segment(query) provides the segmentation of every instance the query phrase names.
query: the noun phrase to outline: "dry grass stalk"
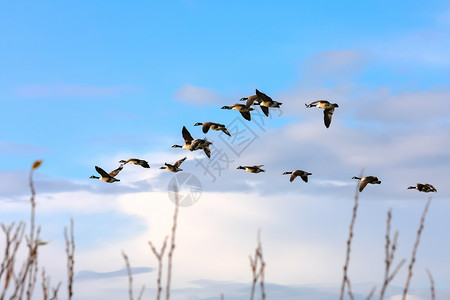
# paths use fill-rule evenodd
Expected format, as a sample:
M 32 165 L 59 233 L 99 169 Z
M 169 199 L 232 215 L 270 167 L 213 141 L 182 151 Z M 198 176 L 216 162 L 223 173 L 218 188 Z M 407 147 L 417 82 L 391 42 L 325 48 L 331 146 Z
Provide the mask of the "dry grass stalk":
M 428 275 L 430 281 L 431 297 L 432 300 L 435 300 L 435 285 L 434 280 L 431 273 L 429 269 L 426 269 L 426 271 Z
M 70 237 L 68 234 L 67 227 L 64 228 L 64 234 L 66 245 L 67 267 L 67 274 L 68 278 L 67 278 L 68 300 L 72 299 L 73 293 L 74 270 L 74 257 L 75 247 L 73 225 L 74 224 L 73 219 L 71 219 L 70 226 Z
M 48 300 L 49 298 L 50 279 L 50 277 L 46 277 L 45 274 L 45 268 L 42 268 L 42 272 L 41 274 L 42 276 L 41 283 L 43 294 L 43 300 Z
M 385 251 L 385 271 L 383 283 L 380 293 L 380 300 L 384 299 L 385 292 L 389 283 L 391 282 L 401 267 L 405 262 L 405 260 L 403 260 L 399 263 L 394 271 L 390 275 L 390 269 L 392 265 L 394 259 L 394 255 L 396 250 L 398 237 L 399 233 L 397 230 L 395 233 L 391 243 L 391 236 L 390 232 L 391 228 L 392 212 L 390 208 L 387 214 L 386 234 L 385 237 L 386 238 Z
M 172 263 L 173 255 L 175 247 L 175 238 L 177 226 L 177 222 L 179 206 L 178 188 L 175 184 L 174 186 L 175 196 L 175 207 L 173 219 L 172 233 L 171 238 L 170 246 L 168 254 L 168 269 L 166 287 L 166 300 L 169 300 L 170 296 L 171 275 L 172 273 Z
M 167 241 L 168 237 L 166 235 L 161 249 L 159 253 L 154 246 L 151 241 L 148 242 L 152 250 L 158 261 L 157 290 L 157 300 L 160 300 L 162 289 L 162 285 L 161 281 L 162 277 L 163 259 L 165 248 L 166 250 Z
M 125 252 L 122 251 L 122 255 L 124 259 L 126 264 L 126 268 L 128 273 L 129 285 L 129 290 L 128 288 L 129 294 L 129 299 L 131 300 L 135 299 L 133 297 L 133 281 L 131 269 L 128 257 L 125 253 Z
M 224 294 L 221 294 L 221 300 L 224 300 Z
M 350 260 L 351 248 L 351 244 L 353 236 L 355 221 L 356 221 L 358 205 L 359 201 L 359 191 L 358 193 L 360 183 L 358 183 L 356 187 L 352 217 L 351 222 L 349 228 L 349 236 L 347 240 L 347 247 L 345 263 L 343 269 L 344 273 L 341 287 L 340 300 L 343 300 L 345 291 L 345 289 L 346 283 L 349 288 L 351 286 L 350 281 L 348 277 L 348 268 Z M 351 292 L 349 289 L 349 294 L 351 294 Z
M 376 290 L 376 286 L 374 286 L 371 290 L 366 299 L 366 300 L 370 300 L 373 296 Z
M 409 288 L 410 282 L 413 275 L 413 267 L 416 259 L 416 255 L 417 251 L 420 241 L 421 234 L 423 230 L 424 226 L 425 218 L 430 204 L 432 199 L 433 198 L 429 197 L 422 214 L 419 228 L 417 232 L 417 235 L 416 240 L 414 245 L 410 263 L 408 267 L 408 274 L 405 286 L 403 293 L 402 300 L 406 300 L 407 293 Z
M 260 284 L 261 294 L 261 299 L 264 300 L 266 296 L 265 294 L 264 281 L 264 273 L 265 263 L 263 258 L 261 241 L 260 240 L 260 234 L 258 231 L 258 244 L 256 249 L 255 250 L 255 254 L 254 258 L 250 255 L 249 257 L 250 261 L 250 265 L 252 272 L 252 283 L 250 299 L 251 300 L 255 297 L 254 296 L 256 285 L 259 279 Z

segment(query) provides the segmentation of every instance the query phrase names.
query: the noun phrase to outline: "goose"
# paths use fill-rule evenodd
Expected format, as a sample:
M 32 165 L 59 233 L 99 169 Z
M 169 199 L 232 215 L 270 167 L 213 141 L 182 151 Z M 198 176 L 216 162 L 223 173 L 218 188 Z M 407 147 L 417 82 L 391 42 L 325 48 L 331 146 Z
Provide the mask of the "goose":
M 283 175 L 291 175 L 290 178 L 290 182 L 294 182 L 292 181 L 298 176 L 300 176 L 304 182 L 308 182 L 308 175 L 312 175 L 312 173 L 309 173 L 302 170 L 294 170 L 296 171 L 288 172 L 284 172 Z
M 437 190 L 433 185 L 429 184 L 425 184 L 417 183 L 416 186 L 411 186 L 406 189 L 417 189 L 418 191 L 427 193 L 430 192 L 437 192 Z
M 264 165 L 257 165 L 255 166 L 240 166 L 236 169 L 242 169 L 248 172 L 255 173 L 265 172 L 265 170 L 261 169 L 260 168 Z
M 93 175 L 89 177 L 92 179 L 98 179 L 105 182 L 110 183 L 112 183 L 120 180 L 115 178 L 116 175 L 122 170 L 124 165 L 122 163 L 118 168 L 114 170 L 109 173 L 106 172 L 101 168 L 97 166 L 95 166 L 96 171 L 101 175 L 101 177 L 95 176 Z
M 315 107 L 316 107 L 324 109 L 324 121 L 325 125 L 328 129 L 329 125 L 330 127 L 332 116 L 336 107 L 340 107 L 335 103 L 331 104 L 331 103 L 325 100 L 318 100 L 309 104 L 305 104 L 306 108 Z
M 228 136 L 232 136 L 231 135 L 225 126 L 225 125 L 217 123 L 211 122 L 206 122 L 202 123 L 198 122 L 199 123 L 194 124 L 194 126 L 202 126 L 202 129 L 205 134 L 209 131 L 209 129 L 217 131 L 221 131 L 228 135 Z
M 135 165 L 139 165 L 143 167 L 144 168 L 150 168 L 150 167 L 147 161 L 139 159 L 133 158 L 131 158 L 127 160 L 121 160 L 118 162 L 124 165 L 128 163 L 131 163 Z
M 187 127 L 183 126 L 182 133 L 182 135 L 185 141 L 185 145 L 173 145 L 172 148 L 181 148 L 192 151 L 203 149 L 206 155 L 210 158 L 211 151 L 210 151 L 209 147 L 212 143 L 208 141 L 207 140 L 206 138 L 202 139 L 194 139 L 186 128 Z
M 251 111 L 255 110 L 254 109 L 245 105 L 236 103 L 230 106 L 223 106 L 222 109 L 234 110 L 239 111 L 244 118 L 249 121 L 251 120 L 250 110 Z
M 361 180 L 360 186 L 359 188 L 359 192 L 362 192 L 366 185 L 370 183 L 371 184 L 381 184 L 381 180 L 380 182 L 377 177 L 373 176 L 368 176 L 360 178 L 356 176 L 351 179 L 356 179 Z
M 250 107 L 252 105 L 259 105 L 266 116 L 269 116 L 269 107 L 276 108 L 280 108 L 281 102 L 273 101 L 270 97 L 256 89 L 256 94 L 248 97 L 246 98 L 241 98 L 240 101 L 247 101 L 246 103 L 246 107 Z
M 178 172 L 183 170 L 178 167 L 182 164 L 180 163 L 184 162 L 187 158 L 188 157 L 184 157 L 184 158 L 177 161 L 172 165 L 167 163 L 165 163 L 165 166 L 159 168 L 162 169 L 166 169 L 172 172 Z

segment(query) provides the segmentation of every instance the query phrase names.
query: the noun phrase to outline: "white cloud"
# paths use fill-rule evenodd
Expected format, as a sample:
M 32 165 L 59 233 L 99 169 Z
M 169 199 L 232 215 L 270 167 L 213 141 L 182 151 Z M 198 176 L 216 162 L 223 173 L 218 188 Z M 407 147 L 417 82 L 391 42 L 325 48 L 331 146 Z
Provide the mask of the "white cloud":
M 207 105 L 218 105 L 224 102 L 225 98 L 218 93 L 218 92 L 213 89 L 204 87 L 199 87 L 189 84 L 185 84 L 180 88 L 176 91 L 174 97 L 178 100 L 182 102 L 200 106 Z

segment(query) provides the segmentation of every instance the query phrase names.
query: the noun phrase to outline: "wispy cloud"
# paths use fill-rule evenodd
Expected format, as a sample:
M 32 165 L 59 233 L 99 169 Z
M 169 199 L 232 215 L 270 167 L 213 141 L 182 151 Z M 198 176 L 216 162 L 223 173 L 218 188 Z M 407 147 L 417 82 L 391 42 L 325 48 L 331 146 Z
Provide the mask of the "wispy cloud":
M 66 98 L 70 97 L 93 98 L 113 97 L 129 93 L 134 93 L 139 91 L 138 87 L 126 85 L 112 86 L 91 86 L 71 84 L 33 84 L 29 85 L 25 85 L 19 86 L 16 90 L 17 95 L 24 98 Z
M 11 156 L 30 155 L 37 156 L 42 155 L 48 152 L 50 150 L 49 149 L 45 147 L 25 144 L 16 143 L 4 141 L 0 141 L 0 155 Z
M 204 87 L 199 87 L 189 84 L 185 84 L 180 88 L 176 91 L 174 97 L 178 100 L 182 102 L 200 106 L 205 105 L 217 105 L 224 102 L 225 98 L 218 93 L 218 92 L 213 89 Z
M 107 272 L 97 272 L 89 270 L 86 270 L 80 271 L 76 274 L 75 279 L 76 280 L 100 279 L 117 277 L 128 276 L 128 272 L 126 268 L 115 271 Z M 154 271 L 154 269 L 153 268 L 145 267 L 131 267 L 131 271 L 133 275 L 148 273 Z

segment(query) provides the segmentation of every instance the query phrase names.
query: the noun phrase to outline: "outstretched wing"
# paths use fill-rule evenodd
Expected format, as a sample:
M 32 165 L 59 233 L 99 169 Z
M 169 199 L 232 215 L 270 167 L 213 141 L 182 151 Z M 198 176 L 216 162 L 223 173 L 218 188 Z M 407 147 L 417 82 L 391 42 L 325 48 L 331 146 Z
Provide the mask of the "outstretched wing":
M 306 174 L 302 175 L 301 174 L 301 178 L 303 179 L 303 181 L 307 183 L 308 182 L 308 178 Z
M 185 126 L 183 126 L 182 133 L 183 139 L 184 139 L 186 143 L 190 143 L 193 139 L 191 135 L 188 130 L 187 130 Z
M 147 161 L 143 160 L 140 160 L 139 163 L 143 168 L 150 168 L 150 166 Z
M 260 105 L 261 110 L 263 111 L 266 116 L 269 116 L 269 108 L 265 106 Z
M 208 158 L 210 158 L 211 154 L 211 152 L 209 148 L 209 145 L 205 146 L 204 145 L 203 149 Z
M 176 168 L 178 168 L 181 164 L 183 162 L 187 159 L 187 157 L 183 157 L 185 158 L 179 160 L 175 162 L 173 166 Z
M 211 122 L 207 122 L 203 123 L 202 130 L 204 134 L 205 132 L 205 134 L 209 131 L 210 127 L 212 124 Z
M 253 106 L 255 99 L 256 101 L 257 96 L 258 95 L 251 95 L 253 96 L 249 96 L 247 99 L 246 105 L 245 105 L 248 109 L 252 104 Z
M 297 176 L 298 175 L 294 172 L 292 172 L 290 178 L 290 182 L 293 182 L 294 180 Z
M 103 177 L 110 177 L 110 175 L 105 171 L 101 168 L 97 166 L 95 166 L 96 171 Z
M 231 135 L 228 130 L 227 130 L 224 126 L 221 130 L 226 134 L 231 137 Z
M 118 168 L 112 171 L 108 174 L 109 176 L 114 177 L 123 169 L 123 165 L 120 165 Z
M 249 121 L 251 120 L 251 116 L 249 111 L 243 112 L 242 111 L 240 112 L 241 114 L 245 119 Z
M 332 118 L 332 116 L 334 112 L 334 108 L 330 108 L 332 109 L 325 109 L 324 112 L 324 122 L 326 127 L 328 128 L 330 126 Z
M 259 102 L 265 101 L 272 102 L 274 101 L 270 98 L 272 97 L 267 96 L 266 94 L 261 92 L 256 89 L 256 95 L 257 95 L 259 99 Z
M 362 192 L 365 187 L 367 186 L 368 182 L 366 179 L 365 179 L 361 180 L 361 181 L 359 189 L 359 192 Z

